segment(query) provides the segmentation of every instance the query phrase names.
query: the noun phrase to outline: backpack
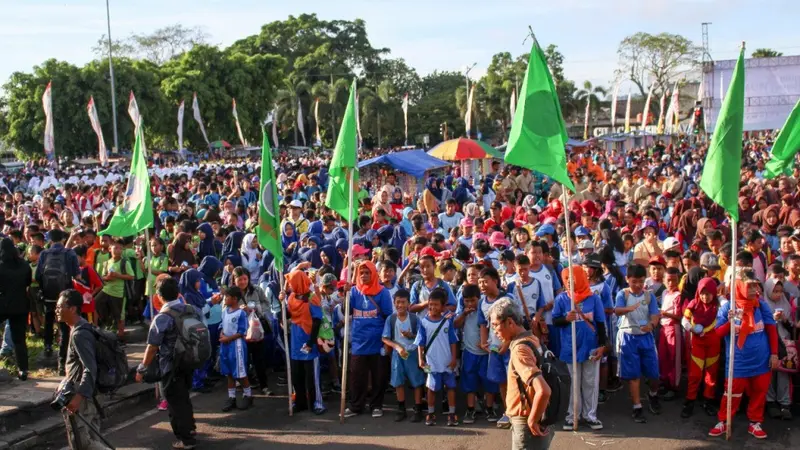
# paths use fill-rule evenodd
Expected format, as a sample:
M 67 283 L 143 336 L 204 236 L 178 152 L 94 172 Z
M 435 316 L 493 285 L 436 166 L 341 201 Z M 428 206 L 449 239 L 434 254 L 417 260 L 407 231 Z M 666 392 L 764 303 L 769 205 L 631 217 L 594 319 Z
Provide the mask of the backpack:
M 424 280 L 416 281 L 412 287 L 412 292 L 418 299 L 424 284 Z M 432 291 L 433 289 L 442 288 L 446 293 L 449 287 L 445 281 L 441 279 L 437 278 L 437 285 L 432 289 L 429 290 Z M 446 305 L 449 298 L 445 300 L 445 305 Z
M 212 354 L 212 349 L 210 339 L 210 334 L 207 326 L 196 316 L 195 311 L 190 305 L 186 305 L 182 312 L 170 309 L 166 304 L 160 312 L 169 316 L 175 321 L 175 325 L 178 332 L 178 339 L 176 340 L 174 352 L 174 363 L 182 368 L 194 370 L 202 367 Z
M 125 351 L 121 346 L 117 335 L 113 332 L 104 330 L 100 328 L 89 325 L 90 328 L 96 340 L 95 351 L 97 370 L 96 387 L 99 392 L 108 394 L 113 393 L 126 384 L 129 372 L 128 360 Z
M 120 261 L 120 272 L 124 275 L 128 275 L 125 267 L 129 264 L 132 269 L 133 273 L 129 274 L 134 276 L 134 280 L 124 280 L 124 295 L 128 302 L 128 304 L 134 304 L 137 299 L 136 296 L 136 282 L 135 275 L 136 273 L 134 264 L 136 264 L 136 260 L 131 258 L 127 258 L 123 257 Z
M 541 374 L 551 390 L 551 396 L 540 423 L 544 426 L 550 426 L 565 420 L 569 404 L 571 385 L 571 377 L 567 363 L 556 358 L 556 356 L 543 345 L 538 349 L 530 339 L 522 338 L 515 345 L 525 345 L 532 349 L 537 358 L 537 367 L 541 369 Z M 520 399 L 523 409 L 529 413 L 532 406 L 532 399 L 527 396 L 531 386 L 524 383 L 517 374 L 516 382 L 521 395 Z
M 65 250 L 49 253 L 42 268 L 41 287 L 41 294 L 44 299 L 49 300 L 56 300 L 63 291 L 72 287 L 71 278 L 67 273 L 67 268 L 66 261 L 67 251 Z
M 418 316 L 414 313 L 409 312 L 408 315 L 411 321 L 411 332 L 416 336 L 418 332 L 419 324 L 419 320 Z M 390 326 L 390 340 L 395 341 L 395 328 L 397 321 L 397 315 L 398 314 L 394 313 L 389 316 Z

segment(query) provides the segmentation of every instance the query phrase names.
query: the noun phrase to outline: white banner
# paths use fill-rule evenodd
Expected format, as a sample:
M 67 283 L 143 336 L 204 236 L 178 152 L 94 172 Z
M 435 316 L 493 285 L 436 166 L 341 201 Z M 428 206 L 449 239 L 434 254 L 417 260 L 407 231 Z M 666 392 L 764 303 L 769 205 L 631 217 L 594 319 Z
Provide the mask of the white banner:
M 303 113 L 301 102 L 299 98 L 297 100 L 297 125 L 303 141 L 303 146 L 307 146 L 306 142 L 304 126 Z
M 472 107 L 475 84 L 473 84 L 469 92 L 467 103 L 467 108 L 465 117 L 466 133 L 466 138 L 470 138 L 471 123 L 472 111 Z
M 93 129 L 97 135 L 99 148 L 98 152 L 100 161 L 103 166 L 107 165 L 108 160 L 106 147 L 96 107 L 93 99 L 90 95 L 90 99 L 87 108 L 88 115 Z
M 235 124 L 237 129 L 238 136 L 240 140 L 240 143 L 244 146 L 248 146 L 248 142 L 244 139 L 240 124 L 239 119 L 237 111 L 235 97 L 232 101 L 232 113 L 235 120 Z
M 319 99 L 316 99 L 314 107 L 315 129 L 316 136 L 315 141 L 315 145 L 321 146 L 321 139 L 319 123 Z
M 277 129 L 278 115 L 278 109 L 276 104 L 274 108 L 268 117 L 267 122 L 272 122 L 272 134 L 274 146 L 276 150 L 279 148 L 279 142 Z
M 178 126 L 177 130 L 178 138 L 178 147 L 179 151 L 183 151 L 183 129 L 184 111 L 185 107 L 183 99 L 179 105 L 178 114 Z
M 196 92 L 193 95 L 193 101 L 192 105 L 193 113 L 193 118 L 198 124 L 205 141 L 206 141 L 207 145 L 210 145 L 204 125 L 200 113 L 198 100 Z
M 641 123 L 641 127 L 646 129 L 649 121 L 650 103 L 652 99 L 653 89 L 653 84 L 651 84 L 647 97 L 644 108 L 643 115 Z
M 49 82 L 43 95 L 42 99 L 46 122 L 45 121 L 44 140 L 44 150 L 48 160 L 53 161 L 55 157 L 54 152 L 55 148 L 54 143 L 54 128 L 52 114 L 52 97 L 51 86 L 52 82 Z
M 632 97 L 631 90 L 629 87 L 629 91 L 627 97 L 624 128 L 626 133 L 629 133 L 631 129 L 631 99 Z
M 666 100 L 666 96 L 668 95 L 668 91 L 665 90 L 662 94 L 660 101 L 660 110 L 659 117 L 657 125 L 657 134 L 663 134 L 664 128 L 664 119 Z
M 404 134 L 405 138 L 404 145 L 408 146 L 408 109 L 409 105 L 408 100 L 408 93 L 405 93 L 402 104 L 402 108 L 404 115 Z
M 509 108 L 510 112 L 511 122 L 513 122 L 516 110 L 516 102 L 517 104 L 516 95 L 516 88 L 514 88 L 511 95 Z
M 589 128 L 590 110 L 590 96 L 587 96 L 587 100 L 585 110 L 584 132 L 584 133 L 583 137 L 584 141 L 588 139 Z
M 133 91 L 130 91 L 129 98 L 129 103 L 128 112 L 134 124 L 135 131 L 139 124 L 141 116 L 139 110 Z
M 618 96 L 621 80 L 619 80 L 615 85 L 612 97 L 611 108 L 611 123 L 613 129 L 616 123 L 617 107 Z

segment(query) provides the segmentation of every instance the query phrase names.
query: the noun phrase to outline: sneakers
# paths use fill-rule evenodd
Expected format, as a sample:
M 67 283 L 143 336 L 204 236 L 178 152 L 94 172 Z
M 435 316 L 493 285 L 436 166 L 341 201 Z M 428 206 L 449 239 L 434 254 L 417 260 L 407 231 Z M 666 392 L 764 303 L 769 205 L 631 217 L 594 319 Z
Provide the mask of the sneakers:
M 705 400 L 703 404 L 703 408 L 705 412 L 708 416 L 714 417 L 717 416 L 718 410 L 717 406 L 715 405 L 713 400 Z
M 767 439 L 767 434 L 761 427 L 761 423 L 750 423 L 748 430 L 749 434 L 758 439 Z
M 437 423 L 436 422 L 435 414 L 427 414 L 425 421 L 425 425 L 428 426 L 433 426 Z
M 598 397 L 598 404 L 600 405 L 605 404 L 608 399 L 608 394 L 604 391 L 600 391 Z
M 660 401 L 657 395 L 653 396 L 648 394 L 649 402 L 648 407 L 650 412 L 656 415 L 660 414 L 662 409 L 660 403 Z
M 635 423 L 639 423 L 643 424 L 648 422 L 647 421 L 643 413 L 643 408 L 639 407 L 640 408 L 634 408 L 633 410 L 632 417 Z
M 450 427 L 455 427 L 459 425 L 459 423 L 458 418 L 456 414 L 448 414 L 447 417 L 447 426 Z
M 358 416 L 361 413 L 353 411 L 349 408 L 346 408 L 344 415 L 345 418 L 350 418 Z
M 273 392 L 267 387 L 265 387 L 260 390 L 261 394 L 265 396 L 269 396 L 273 395 Z
M 784 420 L 791 420 L 792 418 L 792 414 L 790 408 L 787 406 L 782 406 L 780 411 L 781 413 L 781 419 Z
M 609 393 L 614 393 L 620 391 L 624 386 L 620 379 L 616 379 L 614 380 L 609 382 L 607 386 L 606 391 Z
M 172 448 L 176 450 L 192 450 L 196 448 L 196 444 L 188 444 L 181 441 L 177 441 L 172 444 Z
M 585 422 L 592 430 L 597 431 L 602 430 L 603 428 L 603 423 L 598 420 L 594 420 L 586 419 Z
M 157 410 L 160 411 L 167 411 L 168 409 L 168 402 L 165 400 L 161 400 L 157 406 Z
M 321 415 L 326 413 L 327 411 L 328 410 L 324 407 L 316 407 L 313 409 L 313 413 L 316 415 Z
M 18 379 L 21 381 L 26 381 L 28 378 L 28 372 L 26 371 L 19 371 L 18 374 Z
M 423 418 L 423 413 L 421 408 L 417 407 L 415 407 L 411 421 L 413 423 L 417 423 L 422 422 Z
M 236 408 L 236 400 L 235 398 L 231 398 L 229 397 L 226 401 L 226 402 L 222 408 L 223 413 L 224 412 L 228 412 Z
M 379 418 L 383 416 L 383 410 L 380 408 L 376 408 L 372 410 L 372 417 L 375 418 Z
M 727 428 L 725 422 L 721 421 L 716 424 L 716 426 L 711 429 L 708 434 L 711 437 L 718 437 L 723 435 L 727 433 Z M 752 426 L 751 424 L 751 428 L 752 430 Z
M 238 409 L 245 410 L 246 410 L 253 406 L 253 397 L 251 396 L 243 396 L 242 399 L 242 404 L 240 408 Z
M 509 429 L 511 426 L 510 419 L 507 415 L 503 414 L 503 415 L 497 422 L 497 427 L 503 429 Z
M 574 422 L 570 420 L 565 420 L 563 426 L 562 425 L 562 430 L 567 431 L 573 431 L 574 429 Z
M 493 423 L 494 423 L 498 422 L 499 418 L 498 414 L 497 413 L 494 408 L 487 408 L 488 412 L 487 413 L 487 418 L 488 422 Z
M 396 422 L 400 422 L 404 421 L 407 417 L 407 413 L 404 407 L 396 412 L 394 420 Z
M 779 419 L 780 417 L 780 409 L 777 403 L 773 402 L 770 402 L 767 407 L 767 413 L 770 418 L 775 419 Z
M 681 417 L 684 418 L 688 418 L 692 416 L 693 414 L 694 405 L 694 401 L 690 400 L 686 400 L 688 401 L 685 401 L 681 412 Z
M 476 417 L 476 411 L 474 410 L 467 410 L 463 418 L 463 423 L 466 424 L 471 424 L 475 423 Z
M 338 382 L 333 383 L 333 384 L 331 389 L 333 393 L 340 394 L 342 389 L 341 384 Z

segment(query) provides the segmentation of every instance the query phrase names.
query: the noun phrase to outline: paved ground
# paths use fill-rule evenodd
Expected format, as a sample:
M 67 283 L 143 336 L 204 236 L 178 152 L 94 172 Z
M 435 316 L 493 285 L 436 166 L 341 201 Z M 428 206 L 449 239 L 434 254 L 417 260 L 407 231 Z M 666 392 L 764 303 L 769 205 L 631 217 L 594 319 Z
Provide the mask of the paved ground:
M 338 420 L 338 396 L 328 402 L 329 412 L 319 417 L 305 411 L 291 418 L 286 413 L 287 401 L 285 396 L 258 397 L 252 410 L 226 413 L 220 411 L 225 395 L 220 387 L 214 393 L 195 396 L 193 400 L 198 424 L 200 449 L 234 450 L 262 448 L 291 449 L 322 447 L 326 449 L 354 450 L 373 449 L 504 449 L 510 446 L 509 431 L 496 429 L 487 422 L 453 428 L 443 426 L 429 427 L 419 424 L 393 422 L 393 411 L 387 410 L 385 416 L 379 419 L 363 416 L 350 419 L 342 426 Z M 734 438 L 731 445 L 720 439 L 706 438 L 706 432 L 716 422 L 698 408 L 694 417 L 687 421 L 679 417 L 679 402 L 666 403 L 661 416 L 648 415 L 649 422 L 643 425 L 633 423 L 628 414 L 629 403 L 626 392 L 622 391 L 600 408 L 599 416 L 607 428 L 601 432 L 592 432 L 587 429 L 577 433 L 558 431 L 552 447 L 556 449 L 608 448 L 640 450 L 730 448 L 800 448 L 799 418 L 791 422 L 768 421 L 764 426 L 770 437 L 767 441 L 757 441 L 748 435 L 745 417 L 737 417 L 734 424 Z M 156 412 L 153 408 L 128 421 L 109 428 L 108 437 L 119 448 L 141 448 L 168 449 L 173 440 L 166 412 Z

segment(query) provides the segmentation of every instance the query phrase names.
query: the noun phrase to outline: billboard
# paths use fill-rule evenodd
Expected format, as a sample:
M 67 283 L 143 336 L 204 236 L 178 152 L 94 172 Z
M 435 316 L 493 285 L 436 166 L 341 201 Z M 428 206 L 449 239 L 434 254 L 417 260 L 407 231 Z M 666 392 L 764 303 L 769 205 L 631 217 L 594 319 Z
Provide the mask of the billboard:
M 773 58 L 754 58 L 745 60 L 745 107 L 744 130 L 749 131 L 781 128 L 800 96 L 800 56 L 786 56 Z M 703 76 L 704 86 L 703 102 L 707 130 L 713 131 L 721 105 L 731 79 L 736 60 L 714 61 L 705 68 Z

